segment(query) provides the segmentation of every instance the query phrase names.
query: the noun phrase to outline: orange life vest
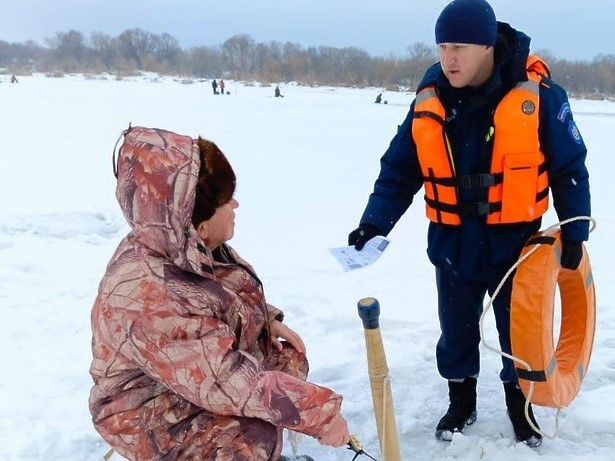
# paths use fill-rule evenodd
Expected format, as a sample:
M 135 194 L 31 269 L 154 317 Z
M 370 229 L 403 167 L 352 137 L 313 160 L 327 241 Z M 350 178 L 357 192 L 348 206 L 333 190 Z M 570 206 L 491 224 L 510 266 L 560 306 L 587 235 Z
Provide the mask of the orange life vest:
M 548 181 L 544 155 L 541 151 L 538 135 L 539 117 L 539 86 L 542 78 L 550 73 L 545 63 L 536 56 L 529 56 L 526 65 L 528 81 L 520 82 L 506 94 L 495 110 L 492 129 L 486 136 L 485 142 L 493 141 L 490 172 L 476 175 L 457 175 L 452 150 L 445 127 L 446 113 L 433 84 L 417 92 L 412 127 L 412 135 L 416 144 L 418 157 L 423 175 L 427 217 L 433 222 L 452 225 L 461 225 L 461 217 L 471 215 L 486 215 L 486 224 L 498 224 L 528 222 L 535 220 L 544 214 L 548 208 Z M 488 188 L 487 202 L 459 203 L 459 188 Z

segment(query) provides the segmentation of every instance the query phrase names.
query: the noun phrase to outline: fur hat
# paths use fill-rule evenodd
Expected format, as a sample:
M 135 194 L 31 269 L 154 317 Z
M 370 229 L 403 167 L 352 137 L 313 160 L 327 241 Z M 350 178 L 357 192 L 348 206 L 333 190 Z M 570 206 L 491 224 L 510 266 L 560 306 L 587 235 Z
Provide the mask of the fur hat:
M 217 145 L 212 142 L 199 137 L 197 141 L 200 153 L 200 169 L 196 189 L 195 204 L 193 212 L 192 221 L 196 228 L 203 221 L 210 219 L 214 214 L 217 208 L 229 202 L 233 197 L 236 185 L 236 176 L 229 162 Z
M 486 45 L 491 46 L 495 45 L 497 36 L 497 23 L 495 14 L 491 6 L 484 0 L 454 0 L 445 7 L 436 21 L 435 32 L 436 44 L 447 43 L 456 43 Z

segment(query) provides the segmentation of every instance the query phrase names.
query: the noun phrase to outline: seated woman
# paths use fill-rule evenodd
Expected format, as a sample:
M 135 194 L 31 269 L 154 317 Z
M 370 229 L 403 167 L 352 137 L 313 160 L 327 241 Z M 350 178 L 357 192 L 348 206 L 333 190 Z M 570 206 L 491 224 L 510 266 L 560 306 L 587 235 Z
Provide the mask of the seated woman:
M 265 301 L 262 284 L 252 267 L 225 243 L 233 237 L 235 213 L 238 203 L 233 197 L 236 177 L 227 159 L 214 143 L 157 129 L 134 127 L 125 131 L 117 166 L 117 198 L 131 229 L 114 254 L 103 277 L 92 312 L 93 358 L 90 371 L 94 381 L 89 404 L 95 428 L 118 453 L 131 460 L 193 460 L 278 461 L 282 448 L 282 432 L 285 428 L 317 438 L 321 444 L 338 448 L 350 440 L 346 420 L 340 414 L 342 397 L 329 389 L 306 381 L 308 367 L 303 340 L 283 322 L 283 312 Z

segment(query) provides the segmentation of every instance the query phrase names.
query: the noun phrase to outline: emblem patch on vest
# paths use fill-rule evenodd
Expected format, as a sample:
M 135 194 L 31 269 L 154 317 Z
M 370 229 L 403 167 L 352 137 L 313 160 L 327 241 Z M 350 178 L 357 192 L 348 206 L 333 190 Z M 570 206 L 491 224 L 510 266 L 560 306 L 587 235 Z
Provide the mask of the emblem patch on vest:
M 532 101 L 528 100 L 525 100 L 522 104 L 522 110 L 524 114 L 529 115 L 533 114 L 535 110 L 535 105 Z
M 573 140 L 578 144 L 582 144 L 582 138 L 580 133 L 576 124 L 573 120 L 570 120 L 570 121 L 568 125 L 568 131 Z

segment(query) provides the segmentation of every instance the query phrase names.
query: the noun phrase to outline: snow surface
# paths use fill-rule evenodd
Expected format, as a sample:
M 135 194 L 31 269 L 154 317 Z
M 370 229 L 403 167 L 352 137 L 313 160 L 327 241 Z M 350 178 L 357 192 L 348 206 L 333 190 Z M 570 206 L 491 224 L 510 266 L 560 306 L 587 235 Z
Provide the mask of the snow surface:
M 391 378 L 403 460 L 615 460 L 615 272 L 611 267 L 615 250 L 610 238 L 615 232 L 612 201 L 603 195 L 613 180 L 612 137 L 615 130 L 615 102 L 571 100 L 574 114 L 590 151 L 588 162 L 593 194 L 593 215 L 599 223 L 588 244 L 596 284 L 598 320 L 591 366 L 578 397 L 560 415 L 560 435 L 535 450 L 514 442 L 499 381 L 500 357 L 482 346 L 482 372 L 479 382 L 478 421 L 448 444 L 434 440 L 434 426 L 447 407 L 447 387 L 435 366 L 435 346 L 438 336 L 434 272 L 425 254 L 427 225 L 420 196 L 389 236 L 392 244 L 373 266 L 345 274 L 326 249 L 346 244 L 347 235 L 356 225 L 379 169 L 379 159 L 404 117 L 414 94 L 384 92 L 385 105 L 372 103 L 381 89 L 351 89 L 281 85 L 285 98 L 273 98 L 273 87 L 226 82 L 231 95 L 212 95 L 210 82 L 148 76 L 127 79 L 75 76 L 55 79 L 36 74 L 12 85 L 1 75 L 0 232 L 0 459 L 9 461 L 56 460 L 68 461 L 101 460 L 109 448 L 92 427 L 87 406 L 90 385 L 90 310 L 108 260 L 128 228 L 116 202 L 111 160 L 114 143 L 127 124 L 153 126 L 214 140 L 230 158 L 238 176 L 236 237 L 230 243 L 257 268 L 270 302 L 285 310 L 287 322 L 304 337 L 311 363 L 311 380 L 331 387 L 345 396 L 343 412 L 368 453 L 380 457 L 367 371 L 363 331 L 356 307 L 358 299 L 372 295 L 382 303 L 381 327 Z M 354 454 L 345 449 L 330 449 L 305 436 L 299 450 L 320 460 L 350 460 Z M 537 418 L 545 432 L 554 432 L 556 411 L 536 407 Z M 497 344 L 492 312 L 485 322 L 486 341 Z M 551 212 L 544 221 L 545 227 L 558 221 Z M 283 452 L 291 454 L 290 443 Z

